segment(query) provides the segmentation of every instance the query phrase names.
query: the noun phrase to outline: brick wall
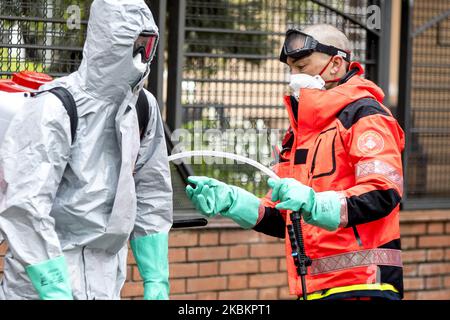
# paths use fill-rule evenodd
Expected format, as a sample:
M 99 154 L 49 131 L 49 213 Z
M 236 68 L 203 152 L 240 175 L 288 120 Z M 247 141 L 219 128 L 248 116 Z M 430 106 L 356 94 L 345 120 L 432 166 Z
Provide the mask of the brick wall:
M 401 212 L 401 228 L 404 270 L 404 283 L 406 291 L 405 298 L 413 300 L 450 299 L 450 211 L 426 211 L 422 212 Z
M 172 231 L 170 238 L 170 247 L 171 299 L 290 299 L 288 293 L 283 241 L 250 231 L 239 230 L 228 224 L 211 224 L 212 228 L 204 229 Z M 401 224 L 404 270 L 405 298 L 413 300 L 436 299 L 450 299 L 450 211 L 415 211 L 417 212 L 401 212 Z M 142 283 L 131 251 L 128 260 L 128 278 L 122 292 L 123 299 L 133 299 L 141 297 L 143 293 Z M 0 248 L 0 255 L 3 256 L 6 248 L 3 244 Z M 0 274 L 3 269 L 3 261 L 0 257 Z
M 171 232 L 169 245 L 170 247 L 169 254 L 171 281 L 171 299 L 276 299 L 288 297 L 283 241 L 250 231 L 241 230 L 224 226 L 224 230 L 216 229 L 204 229 L 176 231 Z M 131 252 L 129 256 L 128 280 L 123 289 L 122 294 L 123 298 L 130 298 L 142 294 L 142 286 L 135 286 L 136 282 L 141 280 Z
M 284 242 L 252 231 L 245 231 L 234 228 L 229 225 L 219 225 L 209 229 L 173 231 L 170 238 L 171 299 L 289 299 L 284 253 Z M 450 299 L 450 211 L 421 211 L 405 212 L 401 212 L 401 229 L 403 253 L 405 298 L 410 300 L 439 299 Z M 135 297 L 134 281 L 140 279 L 133 259 L 130 255 L 129 275 L 132 267 L 134 276 L 128 275 L 130 282 L 126 283 L 123 292 L 124 298 Z

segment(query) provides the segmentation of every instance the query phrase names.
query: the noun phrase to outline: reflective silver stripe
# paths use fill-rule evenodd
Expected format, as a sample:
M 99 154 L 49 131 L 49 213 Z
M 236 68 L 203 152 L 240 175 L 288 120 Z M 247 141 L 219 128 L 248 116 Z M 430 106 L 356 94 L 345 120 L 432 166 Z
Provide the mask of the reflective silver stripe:
M 373 265 L 380 265 L 402 267 L 401 251 L 392 249 L 371 249 L 369 250 L 365 250 L 346 253 L 313 260 L 310 269 L 310 274 L 315 275 L 352 268 Z
M 396 184 L 401 192 L 403 192 L 403 176 L 392 166 L 382 161 L 378 160 L 374 160 L 374 161 L 359 163 L 356 166 L 356 180 L 373 174 L 377 174 L 385 176 L 389 180 Z
M 342 192 L 338 192 L 338 193 L 340 200 L 341 205 L 340 212 L 340 222 L 339 227 L 342 228 L 346 227 L 348 223 L 348 209 L 347 200 L 345 194 Z

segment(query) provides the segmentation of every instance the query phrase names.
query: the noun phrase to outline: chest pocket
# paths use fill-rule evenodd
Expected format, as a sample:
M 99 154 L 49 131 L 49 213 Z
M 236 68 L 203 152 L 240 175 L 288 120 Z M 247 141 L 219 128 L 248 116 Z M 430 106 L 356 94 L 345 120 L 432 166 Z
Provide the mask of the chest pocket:
M 315 179 L 333 175 L 336 171 L 336 145 L 338 137 L 338 133 L 336 127 L 324 131 L 320 134 L 316 140 L 313 150 L 313 156 L 310 168 L 310 178 Z

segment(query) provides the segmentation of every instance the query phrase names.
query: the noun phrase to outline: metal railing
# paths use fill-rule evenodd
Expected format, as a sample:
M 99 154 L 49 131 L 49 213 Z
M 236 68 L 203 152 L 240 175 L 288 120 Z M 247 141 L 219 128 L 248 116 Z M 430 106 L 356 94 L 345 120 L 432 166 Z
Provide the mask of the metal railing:
M 325 23 L 334 25 L 348 36 L 353 47 L 353 57 L 365 65 L 367 77 L 376 82 L 386 76 L 380 72 L 382 35 L 389 35 L 389 22 L 384 23 L 383 30 L 375 30 L 367 27 L 367 8 L 371 5 L 385 5 L 383 1 L 321 0 L 257 0 L 182 0 L 169 4 L 171 16 L 184 17 L 183 21 L 169 26 L 171 33 L 176 32 L 173 36 L 169 50 L 169 84 L 167 102 L 167 120 L 171 128 L 184 128 L 193 132 L 193 127 L 200 127 L 204 130 L 212 129 L 224 132 L 228 130 L 255 130 L 248 135 L 265 133 L 269 136 L 269 130 L 280 129 L 278 142 L 289 125 L 287 113 L 283 105 L 283 96 L 287 90 L 288 68 L 278 60 L 286 29 L 293 26 L 301 28 L 318 23 Z M 245 166 L 233 167 L 222 165 L 193 164 L 192 169 L 198 175 L 205 175 L 242 187 L 261 196 L 268 190 L 265 179 L 259 173 Z M 225 146 L 228 152 L 237 152 L 264 162 L 271 156 L 274 140 L 268 141 L 260 160 L 253 153 L 256 141 L 255 137 L 244 140 L 237 138 Z M 204 142 L 202 148 L 212 147 Z
M 76 70 L 81 61 L 83 44 L 86 32 L 90 4 L 91 0 L 37 0 L 33 1 L 21 0 L 1 0 L 0 5 L 0 78 L 6 77 L 17 71 L 28 70 L 43 72 L 56 77 L 65 75 Z M 76 5 L 79 10 L 79 26 L 71 29 L 70 22 L 70 5 Z
M 287 115 L 281 102 L 287 86 L 288 69 L 278 59 L 286 28 L 293 26 L 302 27 L 319 23 L 326 23 L 334 25 L 346 33 L 353 46 L 353 56 L 366 66 L 366 77 L 377 82 L 384 90 L 388 92 L 388 47 L 390 43 L 390 1 L 380 0 L 197 0 L 153 0 L 148 2 L 161 30 L 161 44 L 152 71 L 149 89 L 154 92 L 158 100 L 165 108 L 165 117 L 171 129 L 184 128 L 189 131 L 200 124 L 205 129 L 217 129 L 221 131 L 229 129 L 256 130 L 256 134 L 266 132 L 271 129 L 280 129 L 279 138 L 288 126 Z M 2 0 L 0 4 L 0 77 L 6 77 L 17 71 L 28 69 L 45 72 L 56 77 L 65 75 L 76 70 L 82 58 L 82 51 L 89 15 L 90 0 Z M 241 186 L 261 196 L 267 188 L 264 179 L 256 172 L 242 165 L 234 166 L 202 164 L 192 166 L 196 174 L 210 175 Z M 383 20 L 380 30 L 369 28 L 367 24 L 367 9 L 372 5 L 379 5 Z M 422 186 L 433 185 L 429 170 L 414 176 L 416 189 L 409 189 L 414 193 L 426 194 L 431 190 Z M 417 169 L 425 163 L 441 163 L 445 157 L 429 151 L 425 155 L 412 158 Z M 251 144 L 253 138 L 245 137 L 228 146 L 234 151 L 252 156 Z M 67 22 L 71 14 L 69 8 L 73 4 L 80 9 L 80 27 L 71 29 Z M 440 23 L 438 42 L 446 47 L 448 31 L 446 24 Z M 424 146 L 425 132 L 413 132 L 421 142 L 416 146 Z M 264 152 L 265 161 L 270 157 L 273 138 Z M 417 118 L 424 118 L 420 110 L 425 105 L 417 104 Z M 434 88 L 442 98 L 446 92 L 436 85 Z M 415 86 L 431 84 L 426 79 L 416 82 Z M 448 61 L 443 58 L 439 63 L 448 66 Z M 416 61 L 423 64 L 432 63 L 434 68 L 436 62 Z M 422 124 L 412 128 L 417 131 L 423 128 Z M 436 170 L 435 179 L 442 178 Z M 431 102 L 430 106 L 441 107 Z M 443 120 L 439 112 L 436 117 Z M 417 72 L 422 69 L 416 64 Z
M 405 181 L 406 185 L 404 206 L 411 209 L 432 208 L 450 208 L 450 95 L 449 91 L 450 71 L 450 7 L 449 1 L 425 0 L 417 0 L 413 3 L 405 0 L 403 4 L 402 64 L 400 84 L 400 91 L 399 116 L 406 131 L 407 143 L 405 154 Z

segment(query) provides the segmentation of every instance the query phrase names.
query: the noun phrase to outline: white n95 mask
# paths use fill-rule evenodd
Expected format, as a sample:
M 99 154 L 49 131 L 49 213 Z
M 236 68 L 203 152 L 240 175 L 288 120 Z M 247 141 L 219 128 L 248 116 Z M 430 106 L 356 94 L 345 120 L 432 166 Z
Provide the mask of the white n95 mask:
M 300 74 L 295 74 L 290 76 L 290 82 L 289 86 L 291 87 L 295 95 L 298 99 L 300 92 L 301 89 L 315 89 L 324 90 L 325 88 L 325 82 L 321 76 L 320 75 L 312 76 L 302 73 Z
M 133 70 L 132 75 L 130 79 L 129 78 L 129 83 L 133 91 L 137 86 L 138 86 L 144 82 L 150 71 L 150 65 L 151 64 L 142 62 L 141 53 L 138 53 L 133 59 L 133 63 L 132 63 L 134 71 Z
M 148 65 L 148 63 L 143 63 L 142 60 L 142 55 L 143 54 L 139 53 L 133 58 L 133 64 L 135 68 L 140 72 L 138 73 L 144 74 L 146 73 Z

